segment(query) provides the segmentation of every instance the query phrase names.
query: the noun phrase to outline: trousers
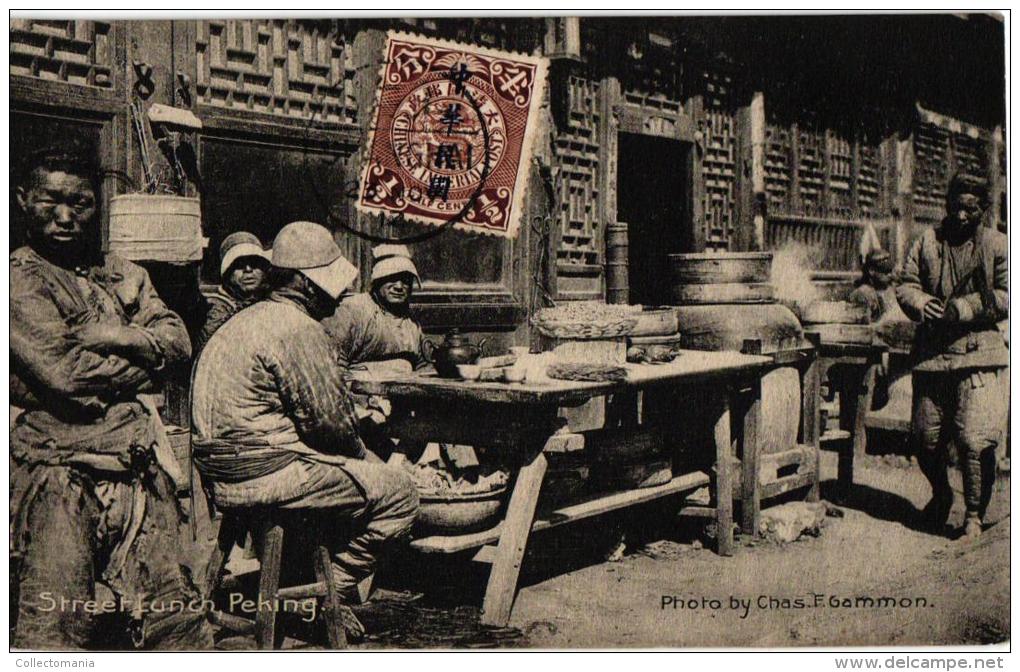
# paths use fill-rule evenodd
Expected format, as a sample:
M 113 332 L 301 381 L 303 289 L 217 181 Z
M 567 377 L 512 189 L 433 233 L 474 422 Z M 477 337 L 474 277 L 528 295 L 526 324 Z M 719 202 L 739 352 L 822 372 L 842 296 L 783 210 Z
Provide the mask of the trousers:
M 934 500 L 939 503 L 947 517 L 952 501 L 952 491 L 948 481 L 949 449 L 955 446 L 963 479 L 966 513 L 983 518 L 992 494 L 996 465 L 995 452 L 1000 441 L 1008 410 L 1008 391 L 1004 391 L 999 380 L 997 369 L 972 369 L 946 372 L 914 372 L 911 435 L 921 469 L 931 484 Z
M 292 512 L 303 511 L 314 513 L 318 519 L 325 520 L 325 533 L 334 535 L 334 539 L 323 539 L 327 546 L 334 547 L 333 564 L 337 586 L 347 599 L 353 599 L 359 582 L 374 572 L 377 560 L 384 547 L 410 530 L 418 511 L 418 493 L 409 475 L 397 467 L 351 459 L 343 466 L 300 459 L 271 474 L 237 483 L 216 482 L 211 485 L 215 502 L 221 508 L 273 507 Z
M 181 563 L 182 539 L 181 517 L 170 478 L 159 469 L 143 477 L 129 474 L 101 477 L 76 468 L 12 463 L 12 588 L 18 592 L 11 602 L 17 606 L 11 644 L 17 648 L 58 650 L 100 648 L 127 648 L 204 650 L 212 648 L 212 632 L 200 594 Z M 96 603 L 96 581 L 102 581 L 110 587 L 115 599 Z

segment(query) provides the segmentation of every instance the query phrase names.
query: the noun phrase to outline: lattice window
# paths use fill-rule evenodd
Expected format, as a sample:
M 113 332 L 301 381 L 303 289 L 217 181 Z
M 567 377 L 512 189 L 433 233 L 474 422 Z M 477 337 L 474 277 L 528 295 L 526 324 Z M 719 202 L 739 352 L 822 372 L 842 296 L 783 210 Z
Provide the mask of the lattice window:
M 813 216 L 825 214 L 826 206 L 823 198 L 826 175 L 826 134 L 799 128 L 797 132 L 798 152 L 797 174 L 801 207 L 804 215 Z
M 914 154 L 913 175 L 913 197 L 916 206 L 941 210 L 944 205 L 944 199 L 949 177 L 950 133 L 934 124 L 921 123 L 916 126 L 913 141 Z
M 113 88 L 112 69 L 114 58 L 113 28 L 110 23 L 87 21 L 12 19 L 10 23 L 10 74 L 21 75 L 85 86 L 106 89 Z
M 825 204 L 828 216 L 845 217 L 852 217 L 854 213 L 852 188 L 853 172 L 853 144 L 849 141 L 830 131 L 825 135 L 828 154 L 828 172 L 829 202 Z
M 884 209 L 882 205 L 883 175 L 882 158 L 879 147 L 861 143 L 858 148 L 857 190 L 858 194 L 858 207 L 861 214 L 865 217 L 872 217 L 884 215 Z
M 768 211 L 775 213 L 788 212 L 790 208 L 791 184 L 791 134 L 788 128 L 774 125 L 767 125 L 765 135 L 766 139 L 765 158 L 765 188 L 768 200 Z
M 952 146 L 957 170 L 979 175 L 987 175 L 987 152 L 983 141 L 979 138 L 972 137 L 968 135 L 959 133 L 952 133 Z
M 203 103 L 220 107 L 327 122 L 356 123 L 356 104 L 352 83 L 354 72 L 348 50 L 336 32 L 315 21 L 275 20 L 198 21 L 197 44 L 198 96 Z
M 729 75 L 705 72 L 702 79 L 704 95 L 704 118 L 700 124 L 705 144 L 702 166 L 704 185 L 703 209 L 705 225 L 704 237 L 706 250 L 727 250 L 735 228 L 736 182 L 737 170 L 736 143 L 736 122 L 732 101 L 733 78 Z
M 600 263 L 599 241 L 601 234 L 597 216 L 598 192 L 598 158 L 599 100 L 600 86 L 596 81 L 571 76 L 568 84 L 569 116 L 566 128 L 558 133 L 554 144 L 556 161 L 559 168 L 559 192 L 561 241 L 557 254 L 558 263 L 596 265 Z

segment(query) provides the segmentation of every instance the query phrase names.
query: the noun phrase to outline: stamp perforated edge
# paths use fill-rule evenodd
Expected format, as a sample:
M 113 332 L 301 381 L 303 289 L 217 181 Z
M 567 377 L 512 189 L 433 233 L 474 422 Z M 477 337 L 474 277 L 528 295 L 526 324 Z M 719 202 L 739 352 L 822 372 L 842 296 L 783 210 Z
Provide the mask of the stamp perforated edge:
M 381 61 L 376 82 L 374 109 L 370 117 L 372 121 L 364 144 L 360 153 L 362 163 L 355 207 L 356 211 L 369 216 L 377 216 L 386 211 L 363 206 L 361 202 L 370 164 L 370 159 L 381 112 L 381 95 L 392 41 L 402 39 L 430 46 L 445 48 L 507 60 L 516 60 L 536 66 L 535 83 L 527 114 L 527 121 L 518 165 L 513 186 L 513 197 L 510 207 L 510 220 L 505 232 L 456 222 L 451 227 L 464 232 L 511 239 L 515 238 L 522 218 L 525 194 L 530 173 L 534 138 L 540 123 L 540 108 L 546 95 L 548 60 L 545 56 L 523 54 L 515 51 L 506 51 L 439 38 L 435 38 L 398 30 L 389 30 L 386 34 Z M 432 226 L 445 224 L 447 220 L 418 216 L 407 220 Z

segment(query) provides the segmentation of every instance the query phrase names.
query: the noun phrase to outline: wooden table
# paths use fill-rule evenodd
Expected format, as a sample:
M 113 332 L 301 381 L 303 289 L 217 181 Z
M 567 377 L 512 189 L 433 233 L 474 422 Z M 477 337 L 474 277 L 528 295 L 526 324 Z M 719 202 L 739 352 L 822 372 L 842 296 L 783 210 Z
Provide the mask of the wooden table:
M 675 361 L 661 365 L 627 364 L 628 378 L 624 383 L 555 381 L 515 384 L 440 379 L 434 375 L 411 374 L 372 380 L 355 378 L 352 388 L 356 393 L 386 395 L 394 408 L 388 424 L 391 435 L 401 440 L 448 442 L 503 449 L 516 473 L 504 520 L 491 530 L 471 534 L 417 538 L 411 546 L 424 553 L 454 553 L 477 549 L 473 560 L 491 564 L 481 621 L 489 625 L 505 625 L 508 621 L 529 536 L 533 532 L 712 484 L 713 507 L 684 507 L 683 513 L 715 517 L 720 555 L 733 554 L 733 489 L 757 502 L 756 479 L 741 485 L 731 435 L 731 397 L 739 390 L 752 389 L 751 409 L 742 415 L 743 455 L 755 463 L 760 427 L 760 377 L 771 363 L 771 358 L 728 352 L 683 351 Z M 558 408 L 579 405 L 594 397 L 678 385 L 698 386 L 706 391 L 706 404 L 695 412 L 716 414 L 713 434 L 715 455 L 714 475 L 699 472 L 676 476 L 665 485 L 610 493 L 585 502 L 556 509 L 536 520 L 538 497 L 548 465 L 544 452 L 561 439 Z
M 868 345 L 819 342 L 819 356 L 820 378 L 827 378 L 839 394 L 839 433 L 821 436 L 821 441 L 837 443 L 839 453 L 837 481 L 837 494 L 839 498 L 847 498 L 853 485 L 854 462 L 865 455 L 867 443 L 865 419 L 871 407 L 877 373 L 881 365 L 886 346 L 878 342 Z M 838 367 L 834 375 L 829 375 L 832 367 Z

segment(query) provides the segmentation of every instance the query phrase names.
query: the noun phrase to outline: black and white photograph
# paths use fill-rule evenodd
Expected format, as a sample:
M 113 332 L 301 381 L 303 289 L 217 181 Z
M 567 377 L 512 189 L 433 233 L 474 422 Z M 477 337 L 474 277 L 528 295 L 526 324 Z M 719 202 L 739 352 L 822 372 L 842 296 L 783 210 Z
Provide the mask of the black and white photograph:
M 11 10 L 9 21 L 9 652 L 34 668 L 61 652 L 455 651 L 822 650 L 862 647 L 883 668 L 939 666 L 885 651 L 968 646 L 970 669 L 1000 668 L 1011 639 L 1008 196 L 1009 10 L 855 11 L 358 11 L 320 10 Z M 145 665 L 148 657 L 117 656 L 118 665 Z

